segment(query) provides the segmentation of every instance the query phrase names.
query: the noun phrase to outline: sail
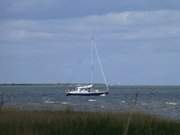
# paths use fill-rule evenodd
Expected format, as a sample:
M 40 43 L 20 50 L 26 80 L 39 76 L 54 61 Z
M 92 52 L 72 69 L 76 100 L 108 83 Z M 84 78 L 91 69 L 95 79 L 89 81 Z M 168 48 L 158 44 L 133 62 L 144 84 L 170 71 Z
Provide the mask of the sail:
M 109 91 L 109 88 L 107 78 L 106 78 L 103 66 L 99 53 L 97 46 L 94 41 L 94 38 L 90 39 L 93 40 L 91 42 L 92 46 L 92 51 L 93 49 L 94 47 L 95 54 L 99 65 L 100 69 L 104 82 L 106 86 L 106 90 Z M 91 75 L 91 84 L 93 81 L 92 82 L 93 74 L 92 72 Z M 92 71 L 93 73 L 93 67 L 93 66 L 92 67 Z M 93 50 L 92 52 L 91 50 L 92 54 L 93 55 Z M 91 58 L 93 59 L 93 57 L 92 55 Z M 90 64 L 92 65 L 94 64 L 92 63 Z M 93 61 L 92 59 L 91 62 L 93 62 Z

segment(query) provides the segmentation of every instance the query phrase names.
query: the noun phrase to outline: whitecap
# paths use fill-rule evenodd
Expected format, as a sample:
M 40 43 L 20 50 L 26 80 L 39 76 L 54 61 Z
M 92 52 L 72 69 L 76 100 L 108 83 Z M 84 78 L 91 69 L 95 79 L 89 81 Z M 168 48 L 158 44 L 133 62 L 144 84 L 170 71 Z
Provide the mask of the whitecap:
M 97 100 L 93 99 L 90 99 L 87 101 L 91 102 L 95 102 Z
M 55 102 L 54 101 L 46 100 L 45 99 L 44 103 L 49 104 L 54 104 Z
M 175 102 L 166 102 L 167 105 L 171 105 L 176 106 L 178 104 Z
M 121 103 L 126 103 L 126 101 L 122 100 Z
M 102 94 L 99 96 L 104 96 L 102 97 L 106 96 L 106 94 Z
M 141 102 L 141 105 L 145 106 L 149 105 L 147 103 L 143 102 Z
M 64 101 L 62 102 L 61 103 L 61 104 L 66 105 L 70 103 Z
M 99 106 L 102 108 L 105 108 L 105 106 L 103 105 Z

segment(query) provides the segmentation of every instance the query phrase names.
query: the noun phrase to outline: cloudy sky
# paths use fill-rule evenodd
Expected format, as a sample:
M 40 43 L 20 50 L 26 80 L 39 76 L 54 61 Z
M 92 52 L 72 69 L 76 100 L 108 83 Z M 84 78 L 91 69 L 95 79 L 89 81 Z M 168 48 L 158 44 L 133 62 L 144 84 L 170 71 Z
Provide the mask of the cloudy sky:
M 92 33 L 95 37 L 95 41 L 97 45 L 107 79 L 110 84 L 133 85 L 176 85 L 180 84 L 180 7 L 180 0 L 0 0 L 0 83 L 45 83 L 68 82 L 88 82 L 90 79 L 90 40 Z M 103 82 L 103 80 L 95 60 L 94 82 Z

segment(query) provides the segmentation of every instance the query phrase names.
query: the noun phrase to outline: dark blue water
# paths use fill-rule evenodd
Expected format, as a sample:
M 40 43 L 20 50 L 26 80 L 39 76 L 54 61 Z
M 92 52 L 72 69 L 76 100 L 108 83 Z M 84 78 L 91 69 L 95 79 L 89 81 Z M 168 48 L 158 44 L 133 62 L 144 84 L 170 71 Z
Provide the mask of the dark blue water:
M 72 85 L 4 85 L 0 85 L 0 94 L 1 92 L 0 100 L 4 99 L 4 107 L 15 107 L 20 109 L 33 110 L 60 110 L 64 109 L 69 108 L 76 110 L 87 111 L 128 111 L 136 110 L 134 111 L 142 111 L 162 116 L 171 118 L 180 119 L 180 86 L 110 86 L 110 95 L 103 97 L 104 96 L 93 97 L 65 96 L 64 90 L 71 86 L 71 87 L 75 87 Z M 104 87 L 95 86 L 101 89 Z M 137 94 L 137 99 L 136 97 Z

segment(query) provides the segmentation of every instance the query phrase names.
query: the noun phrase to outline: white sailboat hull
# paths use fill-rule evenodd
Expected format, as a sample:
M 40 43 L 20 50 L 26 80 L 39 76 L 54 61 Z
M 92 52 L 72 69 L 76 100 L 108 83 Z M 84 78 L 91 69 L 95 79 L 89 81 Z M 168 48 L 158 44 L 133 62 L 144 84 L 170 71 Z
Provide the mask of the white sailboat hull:
M 106 95 L 110 93 L 107 91 L 96 91 L 98 92 L 94 91 L 92 92 L 84 91 L 80 92 L 72 91 L 68 91 L 70 92 L 66 92 L 66 96 L 97 96 Z

